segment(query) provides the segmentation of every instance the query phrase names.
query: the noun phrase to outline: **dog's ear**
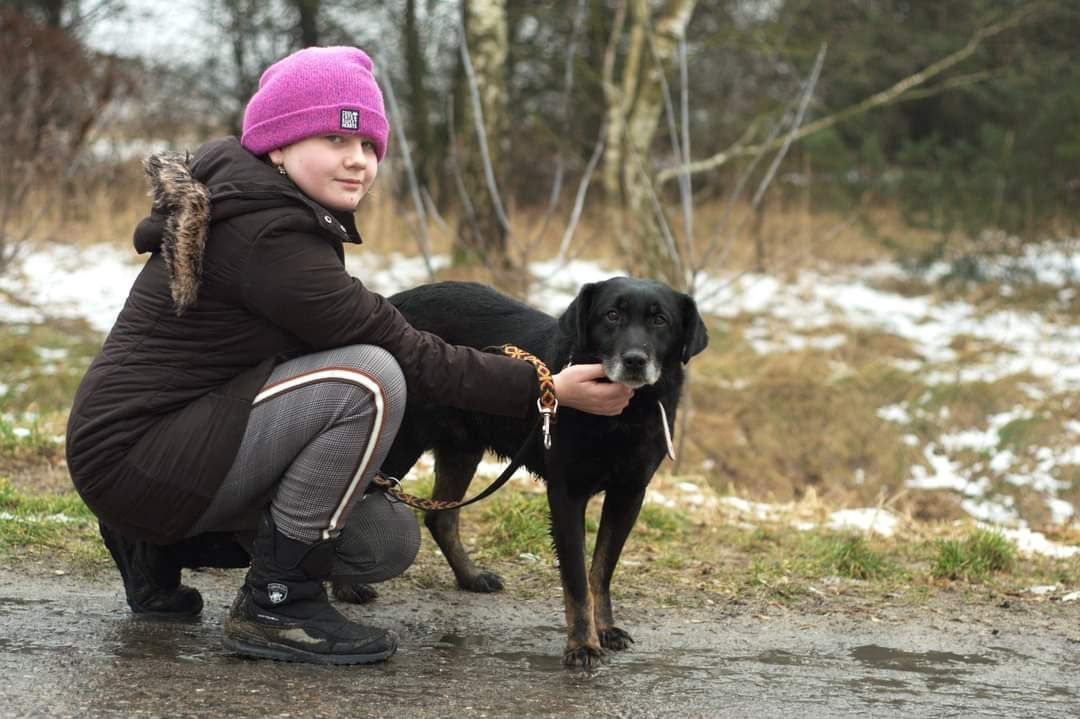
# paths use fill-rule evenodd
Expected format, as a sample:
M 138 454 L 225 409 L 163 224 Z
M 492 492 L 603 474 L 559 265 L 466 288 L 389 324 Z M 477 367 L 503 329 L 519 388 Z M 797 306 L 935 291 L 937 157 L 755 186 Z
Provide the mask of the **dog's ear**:
M 708 334 L 706 326 L 698 311 L 696 303 L 693 298 L 687 295 L 683 295 L 683 343 L 682 358 L 683 365 L 688 363 L 692 357 L 700 353 L 706 348 L 708 341 Z
M 593 295 L 598 285 L 597 283 L 590 283 L 582 286 L 578 294 L 561 316 L 559 322 L 560 331 L 566 338 L 570 339 L 573 345 L 582 346 L 586 344 L 586 329 Z

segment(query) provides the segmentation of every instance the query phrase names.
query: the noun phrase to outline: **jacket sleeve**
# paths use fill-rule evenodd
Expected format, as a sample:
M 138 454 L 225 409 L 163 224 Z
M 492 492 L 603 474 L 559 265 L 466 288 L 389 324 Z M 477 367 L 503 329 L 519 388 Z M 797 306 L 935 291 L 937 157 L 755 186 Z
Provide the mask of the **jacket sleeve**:
M 254 244 L 245 269 L 243 295 L 249 310 L 287 330 L 317 351 L 353 344 L 372 344 L 386 349 L 396 358 L 405 375 L 410 399 L 512 417 L 527 417 L 534 409 L 539 387 L 533 367 L 524 362 L 462 346 L 451 345 L 432 334 L 414 329 L 394 306 L 347 273 L 331 242 L 302 226 L 301 218 L 287 218 L 267 226 Z

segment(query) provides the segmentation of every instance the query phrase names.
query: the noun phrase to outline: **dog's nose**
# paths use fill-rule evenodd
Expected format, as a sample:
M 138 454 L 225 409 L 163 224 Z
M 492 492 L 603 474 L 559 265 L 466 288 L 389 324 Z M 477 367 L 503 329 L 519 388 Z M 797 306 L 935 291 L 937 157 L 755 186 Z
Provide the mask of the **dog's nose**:
M 622 361 L 627 370 L 634 371 L 640 371 L 645 368 L 648 358 L 644 351 L 636 350 L 632 350 L 624 353 L 622 357 Z

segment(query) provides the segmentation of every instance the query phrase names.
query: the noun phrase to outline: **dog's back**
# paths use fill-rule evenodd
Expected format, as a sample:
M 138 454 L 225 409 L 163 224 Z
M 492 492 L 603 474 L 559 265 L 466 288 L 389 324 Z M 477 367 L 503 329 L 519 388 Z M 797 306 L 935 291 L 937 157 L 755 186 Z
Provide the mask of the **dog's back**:
M 391 296 L 389 300 L 405 317 L 413 327 L 436 334 L 451 344 L 482 348 L 512 343 L 542 357 L 557 328 L 555 319 L 521 302 L 484 285 L 468 282 L 441 282 L 416 287 Z
M 436 334 L 449 343 L 482 349 L 512 343 L 547 360 L 558 333 L 557 321 L 552 317 L 485 285 L 467 282 L 441 282 L 421 286 L 393 295 L 389 299 L 415 328 Z M 399 433 L 383 466 L 384 471 L 393 476 L 405 475 L 424 451 L 434 449 L 437 462 L 471 463 L 470 478 L 475 465 L 472 461 L 488 449 L 507 457 L 515 454 L 527 437 L 531 426 L 529 422 L 485 415 L 432 404 L 410 402 Z M 529 455 L 525 462 L 533 471 L 537 471 L 536 458 Z

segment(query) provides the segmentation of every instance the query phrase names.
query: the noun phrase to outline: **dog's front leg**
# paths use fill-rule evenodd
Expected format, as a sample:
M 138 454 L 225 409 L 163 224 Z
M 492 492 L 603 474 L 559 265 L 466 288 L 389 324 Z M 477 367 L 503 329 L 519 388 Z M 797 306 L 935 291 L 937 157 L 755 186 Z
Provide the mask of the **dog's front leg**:
M 589 584 L 595 607 L 595 624 L 602 648 L 621 651 L 634 642 L 630 634 L 615 625 L 610 594 L 610 584 L 624 545 L 640 511 L 645 493 L 643 489 L 638 492 L 608 491 L 605 496 L 595 549 L 589 572 Z
M 565 613 L 568 636 L 563 662 L 568 667 L 579 666 L 588 671 L 604 654 L 596 632 L 592 599 L 586 574 L 584 555 L 584 541 L 585 537 L 584 518 L 587 497 L 572 497 L 566 492 L 565 482 L 549 480 L 547 493 L 551 512 L 552 533 L 564 591 Z

